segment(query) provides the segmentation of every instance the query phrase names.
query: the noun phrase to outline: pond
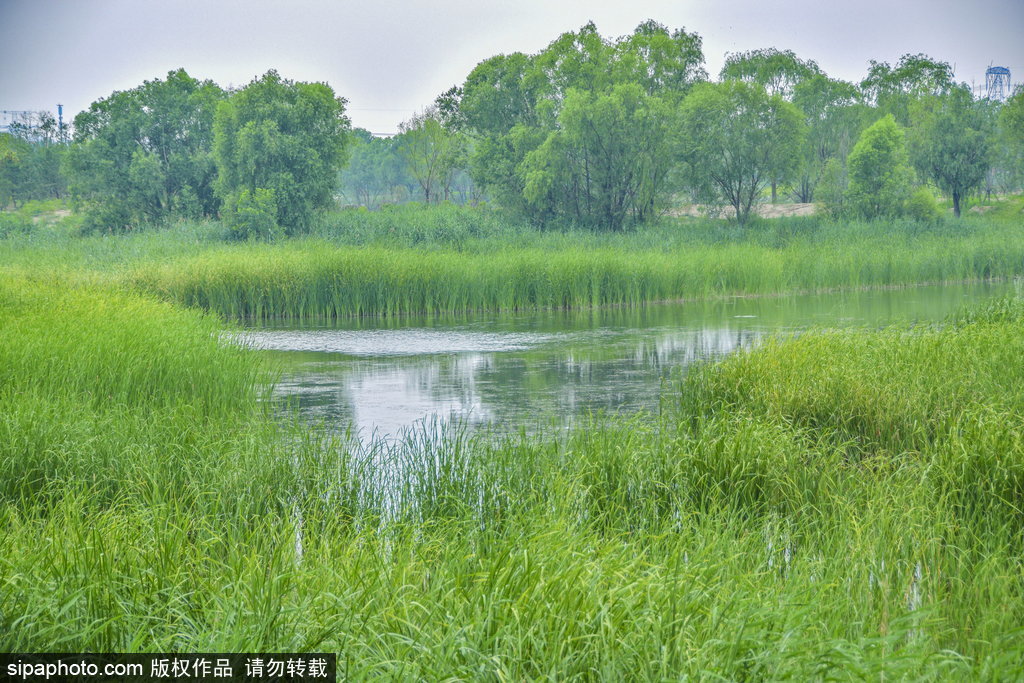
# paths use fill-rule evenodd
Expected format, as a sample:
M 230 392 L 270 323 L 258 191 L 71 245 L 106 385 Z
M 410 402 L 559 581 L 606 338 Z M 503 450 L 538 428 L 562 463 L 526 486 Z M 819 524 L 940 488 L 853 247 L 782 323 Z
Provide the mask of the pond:
M 351 426 L 363 437 L 392 437 L 423 423 L 456 418 L 469 425 L 490 425 L 500 430 L 536 427 L 543 424 L 569 425 L 575 417 L 592 412 L 628 412 L 657 409 L 664 382 L 680 376 L 689 365 L 755 345 L 767 335 L 795 333 L 810 327 L 877 327 L 900 322 L 935 322 L 964 306 L 1013 292 L 1015 284 L 985 282 L 781 297 L 733 298 L 711 301 L 649 305 L 641 309 L 610 308 L 598 310 L 466 315 L 461 317 L 346 320 L 327 325 L 252 326 L 245 332 L 249 343 L 271 355 L 282 373 L 273 395 L 276 401 L 294 406 L 302 417 L 343 431 Z

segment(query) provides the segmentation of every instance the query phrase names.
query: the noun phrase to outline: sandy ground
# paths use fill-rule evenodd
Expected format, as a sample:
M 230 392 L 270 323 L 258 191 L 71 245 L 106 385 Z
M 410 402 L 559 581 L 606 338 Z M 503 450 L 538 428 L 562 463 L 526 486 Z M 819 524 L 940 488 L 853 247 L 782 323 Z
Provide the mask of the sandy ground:
M 44 220 L 49 221 L 54 221 L 71 215 L 71 210 L 67 209 L 61 209 L 41 214 L 33 217 L 32 219 L 33 223 L 38 223 Z
M 755 207 L 756 212 L 760 217 L 771 218 L 794 216 L 809 216 L 814 214 L 816 210 L 816 205 L 812 203 L 780 203 L 776 204 L 760 204 Z M 696 204 L 691 204 L 672 209 L 668 213 L 673 216 L 684 216 L 699 217 L 705 215 L 705 206 Z M 730 207 L 726 207 L 718 217 L 723 218 L 734 216 L 734 210 Z

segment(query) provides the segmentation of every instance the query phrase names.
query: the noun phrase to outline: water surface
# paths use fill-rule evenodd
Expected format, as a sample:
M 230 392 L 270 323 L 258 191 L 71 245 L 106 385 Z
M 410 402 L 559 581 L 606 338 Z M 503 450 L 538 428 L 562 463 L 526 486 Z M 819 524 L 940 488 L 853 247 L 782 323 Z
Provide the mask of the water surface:
M 250 344 L 266 350 L 284 370 L 274 398 L 295 405 L 302 416 L 344 430 L 351 425 L 363 436 L 394 436 L 424 420 L 458 418 L 471 424 L 488 424 L 503 429 L 528 428 L 553 421 L 567 425 L 574 417 L 593 411 L 627 412 L 656 409 L 664 383 L 680 376 L 693 362 L 720 357 L 757 343 L 767 335 L 793 333 L 811 327 L 877 327 L 899 322 L 935 323 L 965 305 L 1014 291 L 1013 283 L 979 283 L 799 296 L 727 299 L 718 301 L 653 305 L 642 309 L 615 308 L 585 311 L 559 311 L 390 320 L 368 319 L 340 321 L 330 325 L 254 326 L 245 333 Z

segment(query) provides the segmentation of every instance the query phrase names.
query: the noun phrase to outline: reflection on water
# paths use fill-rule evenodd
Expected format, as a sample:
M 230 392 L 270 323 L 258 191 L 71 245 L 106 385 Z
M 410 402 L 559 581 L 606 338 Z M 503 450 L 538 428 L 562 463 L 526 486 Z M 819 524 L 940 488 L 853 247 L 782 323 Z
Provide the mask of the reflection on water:
M 511 428 L 558 420 L 563 422 L 588 411 L 656 410 L 663 381 L 698 360 L 716 358 L 755 344 L 767 334 L 788 333 L 812 326 L 878 326 L 900 321 L 937 321 L 963 305 L 1013 291 L 1013 284 L 980 283 L 879 291 L 650 306 L 646 308 L 412 319 L 342 321 L 331 326 L 283 327 L 253 327 L 244 334 L 248 343 L 271 354 L 284 368 L 274 396 L 297 407 L 304 417 L 344 428 L 351 424 L 363 435 L 394 435 L 426 418 L 455 416 L 471 423 Z

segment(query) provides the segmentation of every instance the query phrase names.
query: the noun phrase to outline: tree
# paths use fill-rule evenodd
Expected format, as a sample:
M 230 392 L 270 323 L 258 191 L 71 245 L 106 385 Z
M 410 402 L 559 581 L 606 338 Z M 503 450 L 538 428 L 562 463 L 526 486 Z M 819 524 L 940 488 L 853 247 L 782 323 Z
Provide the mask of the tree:
M 803 80 L 822 73 L 816 62 L 799 58 L 790 50 L 781 51 L 775 48 L 766 48 L 744 52 L 727 54 L 725 63 L 719 74 L 720 80 L 738 80 L 761 85 L 769 95 L 778 95 L 788 100 L 792 99 L 796 86 Z
M 795 84 L 792 101 L 804 114 L 807 127 L 807 134 L 794 194 L 799 202 L 814 202 L 816 189 L 826 166 L 832 160 L 837 160 L 838 168 L 842 167 L 851 148 L 865 125 L 868 109 L 861 101 L 860 92 L 856 85 L 844 81 L 831 79 L 823 74 L 814 74 Z
M 66 190 L 66 180 L 61 171 L 61 164 L 66 148 L 62 141 L 62 135 L 54 118 L 49 112 L 25 112 L 8 126 L 9 133 L 0 134 L 0 209 L 11 202 L 15 205 L 28 201 L 63 197 Z
M 628 220 L 641 221 L 653 212 L 664 191 L 671 162 L 671 152 L 668 146 L 670 106 L 659 98 L 647 96 L 639 84 L 622 84 L 603 94 L 570 89 L 559 117 L 559 128 L 549 134 L 544 143 L 527 155 L 519 170 L 524 176 L 524 195 L 540 214 L 553 218 L 570 218 L 579 224 L 610 230 L 620 230 Z
M 737 80 L 762 86 L 769 95 L 778 95 L 787 100 L 792 100 L 796 86 L 806 79 L 821 73 L 820 67 L 812 60 L 801 60 L 791 50 L 781 51 L 774 48 L 767 48 L 746 52 L 728 54 L 724 65 L 720 73 L 720 80 Z M 778 178 L 771 178 L 771 200 L 773 204 L 777 199 Z
M 862 216 L 869 219 L 901 215 L 905 209 L 905 203 L 910 194 L 914 178 L 906 149 L 903 132 L 897 125 L 893 116 L 889 114 L 875 122 L 863 132 L 850 154 L 848 160 L 849 189 L 847 197 L 850 207 Z
M 702 41 L 698 34 L 679 29 L 671 31 L 651 19 L 637 26 L 632 34 L 614 43 L 612 61 L 613 79 L 616 84 L 634 83 L 640 85 L 646 94 L 668 100 L 676 100 L 682 97 L 693 83 L 707 79 L 707 73 L 703 67 Z
M 925 96 L 947 94 L 955 85 L 952 68 L 948 63 L 936 60 L 924 54 L 904 54 L 895 66 L 882 62 L 871 60 L 868 74 L 860 85 L 867 102 L 878 107 L 881 112 L 893 115 L 898 124 L 905 126 L 910 124 L 910 102 Z
M 347 165 L 340 171 L 339 178 L 341 192 L 353 203 L 372 208 L 376 208 L 393 195 L 396 187 L 406 184 L 406 177 L 403 160 L 396 150 L 394 140 L 375 138 L 365 129 L 354 129 L 352 136 L 351 149 Z
M 761 86 L 740 81 L 729 81 L 717 84 L 698 84 L 682 103 L 680 115 L 681 158 L 686 163 L 689 180 L 698 195 L 714 203 L 724 203 L 733 207 L 737 221 L 746 222 L 757 199 L 770 181 L 789 177 L 797 169 L 805 131 L 802 114 L 796 107 L 778 95 L 769 96 Z
M 1002 130 L 1007 139 L 1016 144 L 1024 147 L 1024 88 L 1018 88 L 1017 92 L 1004 103 L 1001 110 L 999 119 Z
M 283 78 L 272 70 L 234 93 L 217 107 L 214 129 L 214 156 L 218 172 L 216 191 L 224 202 L 225 218 L 241 237 L 249 233 L 245 219 L 255 205 L 263 212 L 273 207 L 277 224 L 289 234 L 296 234 L 309 228 L 316 213 L 331 204 L 337 173 L 344 159 L 350 121 L 344 116 L 344 102 L 327 84 L 295 82 Z M 240 201 L 247 197 L 248 213 L 240 212 Z
M 571 218 L 590 225 L 618 229 L 625 219 L 650 214 L 664 185 L 668 159 L 641 162 L 661 143 L 649 113 L 661 108 L 670 113 L 694 83 L 705 78 L 700 37 L 680 29 L 672 31 L 650 20 L 637 26 L 633 33 L 615 40 L 602 39 L 593 23 L 563 34 L 534 56 L 517 53 L 488 58 L 472 71 L 462 87 L 447 92 L 439 102 L 448 111 L 454 102 L 459 115 L 452 117 L 473 141 L 469 164 L 475 185 L 485 188 L 497 201 L 538 221 Z M 635 136 L 620 117 L 636 116 L 635 123 L 654 135 L 646 144 Z M 585 101 L 598 108 L 588 113 L 580 103 Z M 606 141 L 609 152 L 602 156 L 601 147 Z M 615 200 L 625 187 L 634 188 Z M 569 203 L 559 206 L 557 196 Z
M 423 193 L 425 203 L 437 200 L 438 191 L 443 191 L 444 199 L 448 199 L 452 180 L 457 170 L 463 166 L 465 161 L 465 146 L 461 136 L 444 128 L 440 121 L 437 107 L 430 107 L 425 111 L 400 125 L 400 133 L 395 142 L 396 148 L 406 164 L 409 173 L 415 178 Z
M 213 191 L 215 168 L 211 157 L 214 109 L 225 93 L 212 81 L 198 81 L 180 69 L 168 73 L 166 80 L 155 79 L 129 91 L 117 92 L 96 102 L 75 117 L 73 143 L 68 153 L 67 166 L 71 193 L 89 207 L 89 219 L 95 227 L 118 230 L 146 221 L 159 220 L 171 215 L 197 216 L 215 214 L 220 204 Z
M 989 170 L 992 156 L 994 132 L 993 119 L 984 108 L 985 103 L 975 102 L 967 87 L 958 87 L 946 95 L 926 97 L 912 107 L 914 126 L 910 132 L 910 147 L 912 159 L 922 177 L 930 179 L 942 191 L 948 193 L 952 198 L 954 215 L 960 218 L 962 201 L 968 193 L 982 185 Z

